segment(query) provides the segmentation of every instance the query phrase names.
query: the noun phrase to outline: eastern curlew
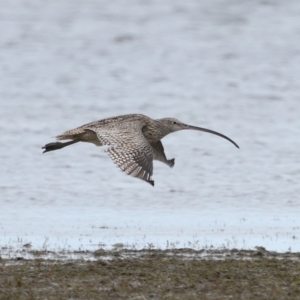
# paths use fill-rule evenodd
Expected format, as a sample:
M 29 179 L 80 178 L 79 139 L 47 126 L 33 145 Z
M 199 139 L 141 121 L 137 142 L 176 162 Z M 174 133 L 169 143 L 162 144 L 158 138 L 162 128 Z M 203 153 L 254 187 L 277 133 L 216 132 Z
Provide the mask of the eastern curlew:
M 56 136 L 56 140 L 72 140 L 64 143 L 56 142 L 47 144 L 41 149 L 45 149 L 43 153 L 60 149 L 78 142 L 89 142 L 98 146 L 107 145 L 111 146 L 106 151 L 116 165 L 124 172 L 130 175 L 141 179 L 149 183 L 154 187 L 154 182 L 151 177 L 153 174 L 153 160 L 161 161 L 171 167 L 175 165 L 175 159 L 167 160 L 161 140 L 161 139 L 172 132 L 187 129 L 202 131 L 217 135 L 229 141 L 239 148 L 235 142 L 223 134 L 207 129 L 193 126 L 185 124 L 174 118 L 152 119 L 144 115 L 138 114 L 130 114 L 104 119 L 86 124 L 74 129 L 69 130 L 60 135 Z

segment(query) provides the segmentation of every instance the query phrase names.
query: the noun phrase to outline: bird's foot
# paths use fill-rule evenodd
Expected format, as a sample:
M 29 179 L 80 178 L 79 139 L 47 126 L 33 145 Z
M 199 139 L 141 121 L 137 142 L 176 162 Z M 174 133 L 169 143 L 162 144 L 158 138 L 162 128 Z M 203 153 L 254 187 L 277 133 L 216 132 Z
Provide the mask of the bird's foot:
M 167 160 L 168 165 L 172 168 L 174 167 L 175 163 L 175 159 L 169 159 L 171 160 Z

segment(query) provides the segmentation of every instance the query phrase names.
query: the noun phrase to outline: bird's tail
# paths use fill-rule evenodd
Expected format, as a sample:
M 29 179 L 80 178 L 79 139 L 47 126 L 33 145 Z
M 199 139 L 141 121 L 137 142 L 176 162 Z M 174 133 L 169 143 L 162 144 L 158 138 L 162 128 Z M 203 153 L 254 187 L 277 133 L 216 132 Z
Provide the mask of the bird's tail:
M 45 145 L 45 146 L 41 148 L 46 150 L 43 151 L 43 153 L 56 150 L 60 149 L 73 144 L 79 142 L 79 140 L 72 140 L 74 141 L 64 142 L 66 143 L 57 142 L 49 143 Z

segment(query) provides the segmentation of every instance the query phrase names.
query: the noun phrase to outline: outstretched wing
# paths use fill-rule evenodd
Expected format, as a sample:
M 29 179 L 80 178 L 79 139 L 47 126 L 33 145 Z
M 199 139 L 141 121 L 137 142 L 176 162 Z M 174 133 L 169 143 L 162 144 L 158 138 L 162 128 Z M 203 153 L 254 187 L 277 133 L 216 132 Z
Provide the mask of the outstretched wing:
M 107 149 L 107 152 L 113 161 L 121 170 L 129 175 L 139 178 L 153 185 L 155 184 L 151 177 L 153 174 L 153 153 L 152 148 L 142 132 L 142 125 L 138 122 L 131 122 L 124 124 L 119 124 L 119 126 L 105 127 L 94 129 L 98 138 L 102 144 L 112 146 Z

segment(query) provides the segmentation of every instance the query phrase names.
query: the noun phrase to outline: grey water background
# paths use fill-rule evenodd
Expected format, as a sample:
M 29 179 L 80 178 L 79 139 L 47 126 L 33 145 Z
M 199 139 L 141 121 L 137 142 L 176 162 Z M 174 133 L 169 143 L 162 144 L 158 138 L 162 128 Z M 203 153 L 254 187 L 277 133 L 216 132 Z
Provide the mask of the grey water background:
M 299 193 L 300 165 L 300 107 L 300 1 L 279 1 L 199 1 L 193 0 L 183 1 L 52 1 L 0 1 L 0 159 L 1 163 L 0 174 L 0 246 L 16 250 L 30 242 L 34 248 L 61 249 L 95 249 L 121 243 L 133 247 L 188 247 L 198 249 L 205 247 L 222 247 L 252 249 L 257 245 L 278 251 L 300 251 Z M 87 144 L 77 144 L 59 151 L 43 154 L 41 148 L 44 144 L 53 141 L 52 137 L 67 130 L 98 119 L 128 113 L 142 113 L 153 118 L 175 117 L 188 124 L 205 127 L 226 134 L 240 145 L 240 150 L 221 138 L 204 133 L 185 131 L 172 134 L 163 139 L 167 157 L 176 159 L 175 167 L 171 169 L 158 162 L 154 162 L 155 187 L 121 173 L 113 164 L 102 148 Z

